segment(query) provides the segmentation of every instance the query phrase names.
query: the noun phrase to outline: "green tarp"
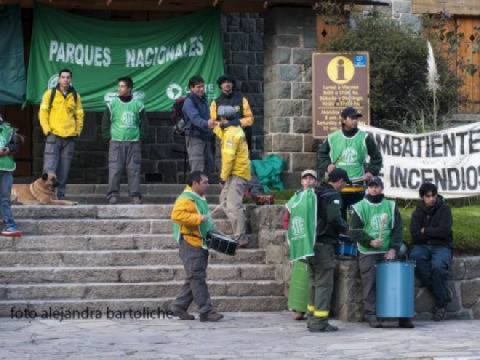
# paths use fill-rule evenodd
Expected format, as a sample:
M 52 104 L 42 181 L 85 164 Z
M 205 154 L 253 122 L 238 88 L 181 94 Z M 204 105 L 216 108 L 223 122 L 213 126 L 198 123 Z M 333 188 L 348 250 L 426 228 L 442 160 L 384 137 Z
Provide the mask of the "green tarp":
M 16 5 L 14 6 L 0 6 L 0 104 L 14 104 L 23 103 L 25 99 L 25 85 L 26 81 L 25 74 L 22 26 L 21 23 L 21 13 L 20 6 Z
M 264 159 L 260 160 L 251 160 L 253 170 L 258 179 L 264 187 L 264 192 L 268 193 L 272 190 L 284 190 L 284 185 L 282 181 L 281 176 L 286 166 L 286 162 L 282 158 L 277 155 L 267 155 Z
M 94 19 L 56 10 L 37 4 L 34 10 L 33 37 L 28 71 L 27 100 L 33 103 L 40 103 L 43 92 L 49 87 L 55 86 L 59 69 L 68 68 L 73 71 L 73 85 L 81 95 L 84 109 L 94 111 L 100 111 L 104 109 L 105 100 L 116 93 L 117 78 L 128 75 L 134 79 L 135 97 L 143 99 L 147 111 L 166 111 L 170 110 L 174 100 L 188 91 L 188 79 L 194 75 L 200 75 L 205 79 L 207 96 L 212 99 L 219 94 L 215 81 L 224 71 L 221 35 L 220 12 L 214 9 L 207 10 L 165 21 L 137 22 L 119 22 Z

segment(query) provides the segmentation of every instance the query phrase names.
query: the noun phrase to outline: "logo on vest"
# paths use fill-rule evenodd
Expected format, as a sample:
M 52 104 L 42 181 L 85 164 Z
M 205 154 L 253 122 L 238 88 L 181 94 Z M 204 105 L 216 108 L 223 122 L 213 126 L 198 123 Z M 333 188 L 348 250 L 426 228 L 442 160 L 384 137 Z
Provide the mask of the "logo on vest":
M 135 116 L 133 112 L 129 111 L 125 111 L 122 115 L 121 119 L 123 127 L 128 128 L 134 128 L 135 126 Z
M 291 226 L 292 232 L 294 237 L 298 237 L 304 235 L 305 233 L 305 223 L 304 219 L 298 216 L 295 216 L 291 221 Z
M 339 163 L 342 164 L 346 164 L 348 165 L 357 163 L 357 158 L 358 154 L 356 150 L 354 148 L 348 147 L 342 153 Z
M 385 213 L 381 213 L 383 214 L 377 214 L 373 215 L 371 219 L 370 224 L 371 227 L 374 232 L 380 232 L 380 229 L 384 228 L 383 229 L 382 231 L 385 230 L 386 223 L 388 218 L 388 215 Z

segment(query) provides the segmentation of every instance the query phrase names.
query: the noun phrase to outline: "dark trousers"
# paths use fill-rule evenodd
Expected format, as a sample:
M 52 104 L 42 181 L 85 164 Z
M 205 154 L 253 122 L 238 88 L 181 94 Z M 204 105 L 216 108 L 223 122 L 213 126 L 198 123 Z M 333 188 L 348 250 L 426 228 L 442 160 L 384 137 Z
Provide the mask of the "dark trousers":
M 367 319 L 376 316 L 376 269 L 375 265 L 377 261 L 384 258 L 384 254 L 359 254 L 358 261 L 361 279 L 362 287 L 362 293 L 364 312 L 364 317 Z
M 179 254 L 184 266 L 186 278 L 183 286 L 179 295 L 172 304 L 181 308 L 187 310 L 192 302 L 193 301 L 198 307 L 201 314 L 210 313 L 213 309 L 206 281 L 206 271 L 208 264 L 208 258 L 209 254 L 208 250 L 191 246 L 181 237 L 179 244 Z
M 109 185 L 107 197 L 118 196 L 120 191 L 120 185 L 121 177 L 125 169 L 127 174 L 129 191 L 129 196 L 134 197 L 141 197 L 140 189 L 141 175 L 141 142 L 125 141 L 111 141 L 109 147 L 109 155 L 108 159 L 109 169 Z
M 0 209 L 2 218 L 5 225 L 5 230 L 13 231 L 17 230 L 17 226 L 14 220 L 11 208 L 11 190 L 13 182 L 13 176 L 12 171 L 0 171 Z
M 66 184 L 70 167 L 74 154 L 75 142 L 73 137 L 64 138 L 51 134 L 47 136 L 45 145 L 44 156 L 43 171 L 49 173 L 55 174 L 58 182 L 57 195 L 58 198 L 63 198 L 65 195 Z
M 410 253 L 410 259 L 415 260 L 416 264 L 415 273 L 420 280 L 432 293 L 434 295 L 436 306 L 440 308 L 445 308 L 449 301 L 451 301 L 447 283 L 452 256 L 452 252 L 450 248 L 446 246 L 418 245 L 415 245 Z
M 334 245 L 322 243 L 316 243 L 314 249 L 315 255 L 308 258 L 308 266 L 310 278 L 310 299 L 308 307 L 308 327 L 314 329 L 322 329 L 328 324 L 328 320 L 333 289 L 334 281 L 335 257 L 335 250 Z
M 341 211 L 343 219 L 347 221 L 347 212 L 350 207 L 363 199 L 365 195 L 365 191 L 360 191 L 362 192 L 341 193 L 342 203 Z

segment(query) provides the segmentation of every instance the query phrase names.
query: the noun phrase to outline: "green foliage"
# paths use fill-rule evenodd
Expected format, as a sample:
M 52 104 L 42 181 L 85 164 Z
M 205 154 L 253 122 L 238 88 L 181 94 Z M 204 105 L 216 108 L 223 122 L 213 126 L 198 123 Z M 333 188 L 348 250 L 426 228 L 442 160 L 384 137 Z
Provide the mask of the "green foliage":
M 453 241 L 455 250 L 465 254 L 480 254 L 480 224 L 478 221 L 480 214 L 480 206 L 476 205 L 475 206 L 471 206 L 452 208 L 453 224 Z M 415 208 L 413 207 L 405 208 L 399 207 L 402 216 L 404 232 L 404 239 L 407 244 L 411 244 L 412 240 L 410 234 L 409 228 L 410 224 L 411 214 Z
M 433 121 L 433 97 L 427 86 L 427 58 L 428 52 L 426 40 L 419 35 L 400 25 L 394 20 L 376 14 L 366 18 L 354 18 L 355 26 L 327 45 L 326 51 L 368 51 L 370 55 L 370 93 L 371 125 L 397 130 L 413 132 L 424 131 L 430 128 Z M 438 70 L 440 77 L 440 89 L 437 93 L 439 112 L 440 118 L 454 111 L 457 103 L 457 90 L 461 83 L 455 74 L 451 73 L 446 62 L 441 57 L 436 56 Z

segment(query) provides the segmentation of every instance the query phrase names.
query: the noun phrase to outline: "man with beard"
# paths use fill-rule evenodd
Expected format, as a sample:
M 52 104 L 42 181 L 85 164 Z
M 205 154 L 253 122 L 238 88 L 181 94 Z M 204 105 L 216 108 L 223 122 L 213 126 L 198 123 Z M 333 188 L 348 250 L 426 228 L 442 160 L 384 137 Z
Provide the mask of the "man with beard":
M 421 281 L 432 293 L 435 299 L 435 304 L 433 320 L 440 321 L 445 319 L 447 304 L 453 299 L 447 284 L 449 270 L 452 258 L 452 214 L 450 208 L 439 194 L 437 188 L 434 184 L 428 183 L 423 183 L 418 191 L 421 199 L 412 215 L 410 230 L 414 246 L 410 254 L 410 258 L 416 261 L 416 275 Z
M 342 214 L 346 219 L 346 213 L 350 206 L 364 198 L 364 184 L 379 173 L 382 166 L 382 156 L 372 136 L 358 129 L 358 119 L 363 116 L 354 107 L 347 107 L 341 112 L 342 122 L 342 128 L 328 135 L 327 139 L 320 146 L 317 154 L 318 162 L 318 173 L 320 177 L 338 168 L 344 169 L 347 173 L 352 182 L 352 186 L 345 187 L 342 191 Z M 366 163 L 368 156 L 370 160 Z

